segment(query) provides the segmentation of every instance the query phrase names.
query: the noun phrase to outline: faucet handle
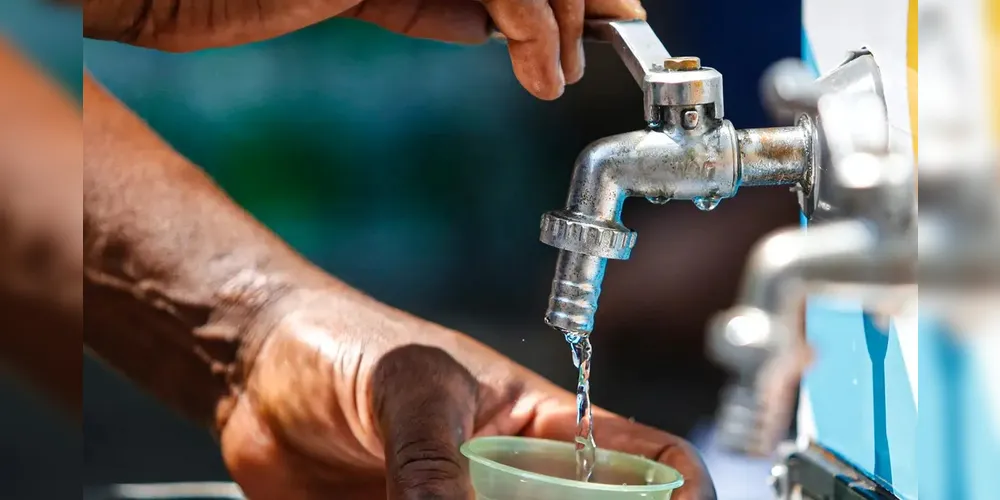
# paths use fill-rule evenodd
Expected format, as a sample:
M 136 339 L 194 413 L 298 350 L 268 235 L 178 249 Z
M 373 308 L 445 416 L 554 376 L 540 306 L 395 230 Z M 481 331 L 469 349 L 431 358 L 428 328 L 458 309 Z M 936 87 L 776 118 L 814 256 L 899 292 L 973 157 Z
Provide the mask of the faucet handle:
M 703 105 L 711 105 L 713 119 L 721 120 L 724 116 L 724 110 L 721 74 L 713 68 L 703 67 L 697 57 L 672 57 L 647 22 L 642 20 L 623 20 L 589 19 L 584 21 L 584 40 L 610 43 L 644 93 L 645 120 L 652 125 L 658 125 L 662 119 L 661 107 L 669 106 L 680 107 L 691 107 Z M 489 29 L 492 38 L 502 41 L 507 40 L 491 22 Z
M 664 106 L 689 107 L 712 104 L 713 118 L 721 120 L 724 115 L 722 84 L 722 75 L 713 68 L 703 67 L 698 57 L 672 57 L 647 22 L 639 20 L 624 21 L 591 20 L 585 22 L 585 32 L 600 40 L 610 42 L 636 82 L 644 92 L 645 118 L 651 124 L 661 122 L 661 112 L 659 108 Z
M 778 320 L 759 308 L 747 306 L 742 306 L 730 309 L 713 317 L 709 325 L 708 348 L 709 355 L 717 362 L 742 375 L 755 373 L 763 366 L 778 347 L 776 343 L 785 337 L 779 329 L 784 327 Z
M 666 60 L 672 57 L 648 24 L 642 20 L 586 19 L 584 23 L 583 38 L 588 41 L 610 43 L 615 51 L 623 61 L 636 82 L 641 86 L 649 73 L 662 70 Z M 506 38 L 490 19 L 488 29 L 491 38 L 504 42 Z
M 798 114 L 803 113 L 812 114 L 816 112 L 821 94 L 820 86 L 816 82 L 814 72 L 807 67 L 803 61 L 796 59 L 784 59 L 770 66 L 766 71 L 761 81 L 761 97 L 766 109 L 780 122 L 793 122 Z
M 644 113 L 647 123 L 658 124 L 662 119 L 660 107 L 692 107 L 711 104 L 713 118 L 720 120 L 724 117 L 724 109 L 721 74 L 713 68 L 703 67 L 698 57 L 675 57 L 670 54 L 647 22 L 640 20 L 619 21 L 603 20 L 586 20 L 585 25 L 585 34 L 588 38 L 610 43 L 644 94 L 645 109 Z
M 611 43 L 612 47 L 622 60 L 638 85 L 643 86 L 646 79 L 651 73 L 663 70 L 666 61 L 672 57 L 647 22 L 639 20 L 623 21 L 599 20 L 586 20 L 585 25 L 585 35 L 592 39 Z

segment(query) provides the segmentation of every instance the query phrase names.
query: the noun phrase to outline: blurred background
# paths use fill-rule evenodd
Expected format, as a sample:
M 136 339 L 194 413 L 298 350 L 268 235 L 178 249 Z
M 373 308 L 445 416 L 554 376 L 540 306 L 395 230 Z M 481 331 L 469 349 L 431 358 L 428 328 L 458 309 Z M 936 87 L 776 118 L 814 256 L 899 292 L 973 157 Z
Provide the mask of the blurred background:
M 70 92 L 80 95 L 82 65 L 184 154 L 203 167 L 238 202 L 314 262 L 345 281 L 387 303 L 466 332 L 569 389 L 576 379 L 570 353 L 561 336 L 541 324 L 557 251 L 538 242 L 538 218 L 545 211 L 563 206 L 574 157 L 586 144 L 600 137 L 643 127 L 640 91 L 609 47 L 589 46 L 587 75 L 556 102 L 538 102 L 515 82 L 503 45 L 461 47 L 403 38 L 354 21 L 334 20 L 273 41 L 236 48 L 178 55 L 80 39 L 80 13 L 43 6 L 37 0 L 6 0 L 0 4 L 0 33 L 29 54 Z M 724 374 L 704 356 L 704 325 L 710 314 L 731 304 L 748 248 L 766 231 L 798 222 L 798 205 L 786 188 L 746 190 L 707 214 L 682 201 L 657 207 L 639 199 L 627 202 L 624 222 L 641 235 L 631 260 L 609 264 L 594 339 L 592 396 L 596 404 L 691 439 L 704 448 L 721 490 L 744 491 L 721 499 L 760 498 L 749 492 L 762 485 L 765 469 L 743 469 L 711 455 L 710 428 Z M 214 442 L 205 431 L 187 424 L 89 357 L 84 364 L 84 436 L 11 380 L 0 379 L 0 499 L 78 498 L 78 485 L 227 479 Z M 709 2 L 647 2 L 651 25 L 674 55 L 695 55 L 725 75 L 727 117 L 739 128 L 770 126 L 758 99 L 758 78 L 770 62 L 800 54 L 800 8 L 798 0 L 759 2 L 720 0 Z

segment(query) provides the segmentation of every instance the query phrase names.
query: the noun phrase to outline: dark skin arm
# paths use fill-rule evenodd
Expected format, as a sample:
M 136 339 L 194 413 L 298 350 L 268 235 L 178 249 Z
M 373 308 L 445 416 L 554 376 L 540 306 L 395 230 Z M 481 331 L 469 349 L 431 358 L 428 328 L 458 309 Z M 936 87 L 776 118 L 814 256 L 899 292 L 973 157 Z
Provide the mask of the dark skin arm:
M 0 38 L 0 198 L 0 363 L 7 365 L 78 417 L 81 410 L 80 357 L 82 310 L 81 187 L 82 147 L 79 105 Z
M 469 337 L 380 304 L 313 267 L 233 203 L 202 172 L 170 148 L 130 112 L 88 76 L 84 92 L 84 216 L 86 320 L 85 343 L 113 365 L 192 418 L 205 423 L 219 435 L 224 458 L 232 474 L 251 498 L 321 499 L 336 491 L 338 498 L 413 498 L 421 494 L 437 494 L 436 498 L 465 499 L 470 491 L 457 445 L 472 436 L 498 434 L 571 439 L 575 416 L 575 397 Z M 598 409 L 595 426 L 599 445 L 662 460 L 680 470 L 689 482 L 676 498 L 683 500 L 714 498 L 712 486 L 696 452 L 681 439 Z
M 471 436 L 500 434 L 569 439 L 575 417 L 575 397 L 468 337 L 378 303 L 310 265 L 228 199 L 200 170 L 177 153 L 88 76 L 84 93 L 84 137 L 85 342 L 107 361 L 190 417 L 206 423 L 219 435 L 224 461 L 247 495 L 254 499 L 373 498 L 468 498 L 470 491 L 458 445 Z M 222 46 L 270 37 L 330 17 L 329 2 L 301 0 L 280 3 L 281 9 L 254 11 L 242 3 L 226 2 L 224 19 L 210 15 L 207 28 L 193 10 L 169 12 L 168 22 L 147 14 L 132 42 L 174 50 Z M 555 97 L 562 89 L 559 51 L 551 47 L 560 38 L 547 3 L 492 0 L 488 11 L 514 43 L 511 48 L 523 84 L 541 97 Z M 683 500 L 715 496 L 697 455 L 685 441 L 602 410 L 595 410 L 600 445 L 659 459 L 680 469 L 689 482 L 676 498 Z M 385 27 L 416 35 L 419 23 L 437 20 L 459 32 L 471 26 L 457 0 L 446 4 L 396 2 L 352 4 L 352 16 L 378 18 Z M 95 15 L 127 11 L 127 1 L 110 10 L 93 9 L 109 2 L 88 3 L 84 22 L 90 27 L 117 19 Z M 474 3 L 477 19 L 486 23 L 482 4 Z M 572 7 L 585 11 L 581 0 L 559 2 Z M 624 0 L 607 0 L 604 5 L 629 6 Z M 519 62 L 516 53 L 539 56 Z M 222 2 L 197 3 L 218 9 Z M 484 37 L 483 23 L 474 28 Z
M 241 296 L 232 297 L 237 313 L 212 316 L 219 289 L 260 296 L 238 280 L 263 279 L 271 289 L 287 288 L 271 274 L 294 283 L 310 280 L 328 281 L 263 229 L 250 223 L 247 215 L 226 200 L 205 176 L 161 141 L 89 78 L 85 93 L 87 146 L 86 213 L 88 318 L 101 319 L 93 301 L 99 292 L 118 302 L 137 297 L 145 304 L 131 321 L 154 325 L 168 338 L 179 339 L 167 329 L 194 330 L 195 345 L 181 339 L 172 353 L 191 365 L 208 364 L 222 370 L 213 377 L 218 391 L 228 390 L 218 384 L 233 376 L 221 367 L 233 365 L 238 347 L 234 345 L 246 326 L 227 318 L 247 316 Z M 561 94 L 565 81 L 576 81 L 583 75 L 582 32 L 583 17 L 643 18 L 646 14 L 637 0 L 446 0 L 210 0 L 199 2 L 172 0 L 83 0 L 84 36 L 121 41 L 162 50 L 185 51 L 236 45 L 276 37 L 335 16 L 355 17 L 407 35 L 464 43 L 485 41 L 490 19 L 507 35 L 514 68 L 525 87 L 539 97 L 553 98 Z M 116 345 L 108 328 L 87 328 L 93 343 L 106 351 Z M 136 364 L 134 370 L 154 369 L 128 353 L 105 352 L 105 356 Z M 187 222 L 180 210 L 192 211 L 201 215 Z M 153 220 L 144 220 L 135 213 L 137 206 Z M 150 372 L 142 377 L 153 380 L 159 376 Z M 185 398 L 185 394 L 173 394 L 171 400 Z
M 213 424 L 217 405 L 239 384 L 237 362 L 246 334 L 248 318 L 285 293 L 290 286 L 341 287 L 310 265 L 237 206 L 199 169 L 179 155 L 87 74 L 84 87 L 84 223 L 86 320 L 85 337 L 88 346 L 133 378 L 191 417 Z

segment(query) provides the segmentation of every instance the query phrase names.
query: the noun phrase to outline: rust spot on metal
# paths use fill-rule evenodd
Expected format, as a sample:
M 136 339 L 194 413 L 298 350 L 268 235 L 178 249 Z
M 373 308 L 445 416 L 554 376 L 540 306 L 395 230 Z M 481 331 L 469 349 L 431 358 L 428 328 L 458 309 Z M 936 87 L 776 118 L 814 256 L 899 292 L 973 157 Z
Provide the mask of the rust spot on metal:
M 701 69 L 701 65 L 700 58 L 696 57 L 672 57 L 664 61 L 664 69 L 671 71 L 689 71 Z

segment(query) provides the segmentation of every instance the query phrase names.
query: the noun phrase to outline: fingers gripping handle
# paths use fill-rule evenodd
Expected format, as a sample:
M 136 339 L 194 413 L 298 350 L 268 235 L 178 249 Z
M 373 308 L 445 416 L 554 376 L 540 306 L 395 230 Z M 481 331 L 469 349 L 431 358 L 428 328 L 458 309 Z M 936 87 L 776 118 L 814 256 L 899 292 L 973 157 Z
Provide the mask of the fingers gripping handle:
M 641 87 L 648 74 L 658 69 L 662 69 L 665 60 L 671 57 L 669 53 L 646 21 L 638 20 L 620 21 L 610 20 L 586 20 L 584 24 L 584 40 L 610 43 L 636 81 Z M 489 28 L 492 38 L 506 42 L 506 37 L 491 23 Z
M 585 32 L 589 31 L 600 40 L 611 43 L 615 51 L 623 61 L 638 85 L 642 86 L 648 74 L 658 68 L 662 68 L 665 60 L 671 57 L 667 50 L 648 24 L 644 21 L 588 21 Z

